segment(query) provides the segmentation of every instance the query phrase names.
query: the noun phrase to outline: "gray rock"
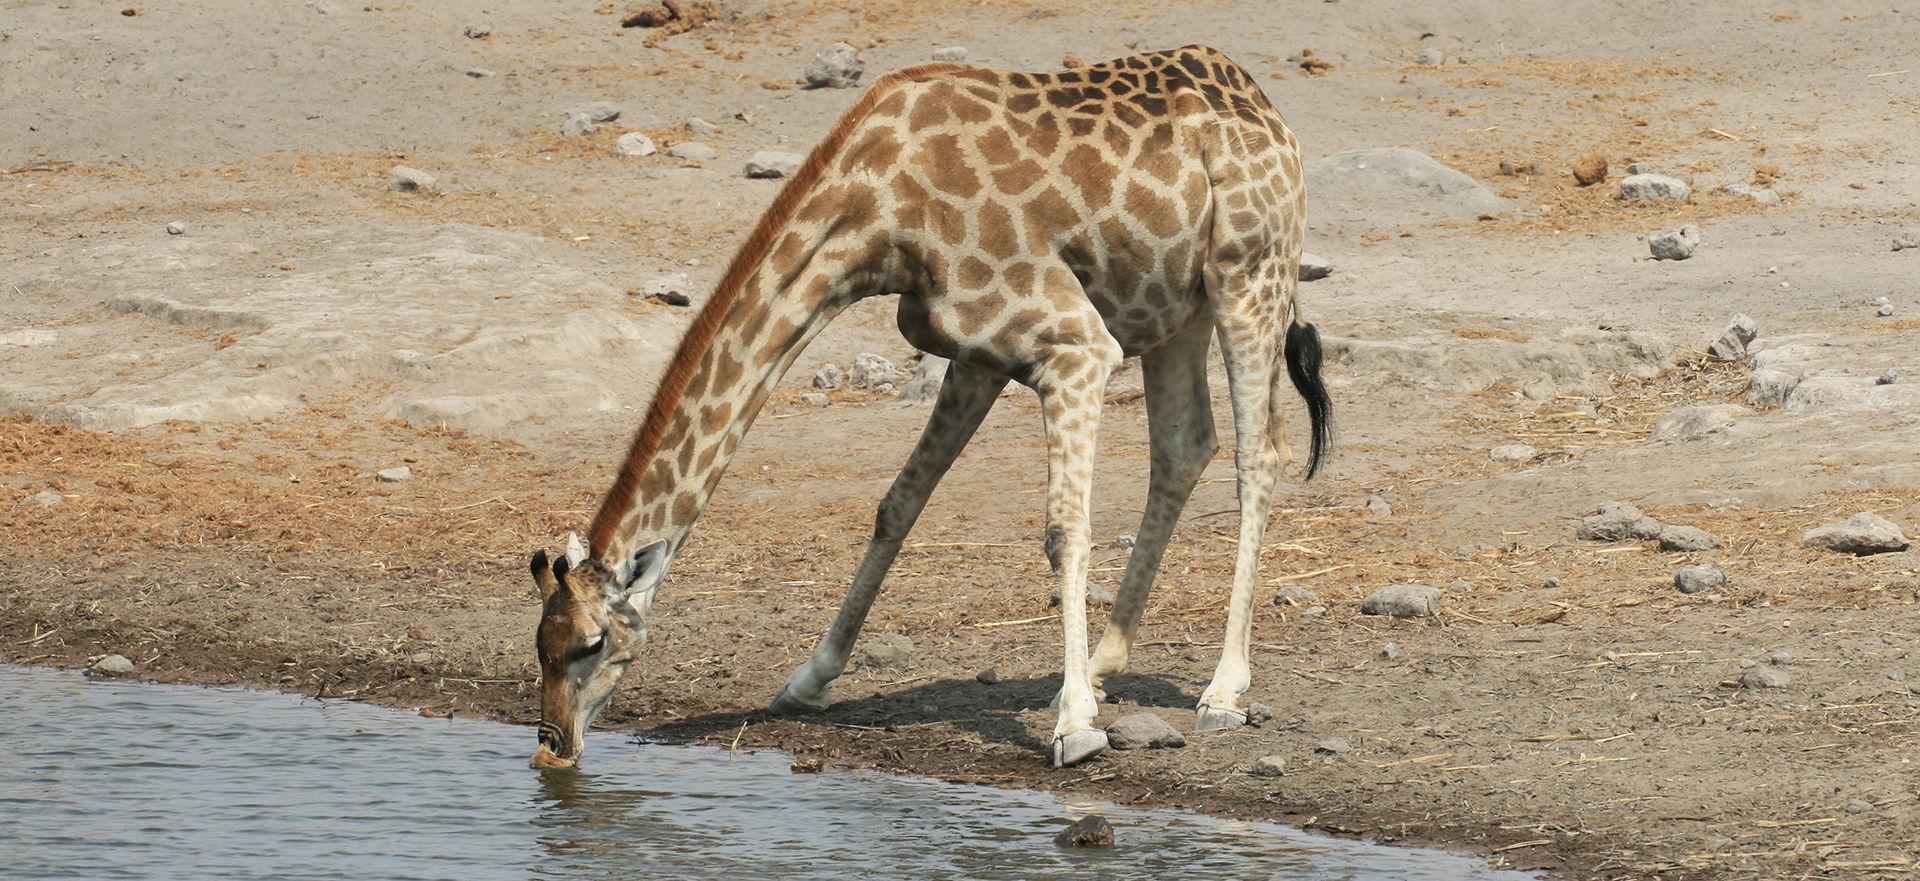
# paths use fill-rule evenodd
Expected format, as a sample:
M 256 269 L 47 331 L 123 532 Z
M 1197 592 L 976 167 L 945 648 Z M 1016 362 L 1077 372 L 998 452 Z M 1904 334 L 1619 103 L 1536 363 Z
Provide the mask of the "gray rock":
M 42 491 L 33 494 L 26 499 L 26 503 L 39 507 L 52 507 L 66 504 L 66 498 L 59 493 L 50 491 Z
M 1621 180 L 1616 198 L 1622 200 L 1666 200 L 1683 201 L 1691 198 L 1691 188 L 1685 183 L 1675 178 L 1651 173 L 1642 173 L 1629 176 Z
M 915 647 L 912 639 L 903 634 L 893 633 L 881 633 L 864 640 L 860 657 L 861 666 L 876 668 L 897 668 L 911 665 Z
M 1792 681 L 1791 675 L 1782 670 L 1769 667 L 1757 667 L 1742 673 L 1739 682 L 1741 687 L 1748 689 L 1770 689 L 1787 687 Z
M 1403 657 L 1405 653 L 1403 649 L 1396 643 L 1392 642 L 1387 642 L 1378 650 L 1378 657 L 1384 660 L 1397 660 Z
M 916 404 L 930 403 L 937 399 L 941 381 L 930 377 L 916 377 L 902 385 L 895 400 L 905 403 Z
M 483 23 L 467 24 L 461 31 L 462 35 L 471 39 L 482 39 L 491 35 L 491 27 Z
M 132 673 L 135 668 L 134 662 L 120 654 L 115 653 L 105 656 L 93 664 L 90 669 L 99 673 L 118 676 Z
M 1911 249 L 1920 249 L 1920 227 L 1905 227 L 1892 237 L 1892 250 L 1897 251 Z
M 1423 66 L 1435 66 L 1447 64 L 1448 58 L 1444 52 L 1435 47 L 1429 46 L 1421 49 L 1413 59 L 1414 63 Z
M 1891 304 L 1880 306 L 1876 311 L 1876 315 L 1880 317 L 1890 317 L 1894 315 L 1896 310 Z
M 655 142 L 647 136 L 638 132 L 628 132 L 615 141 L 613 152 L 617 155 L 631 157 L 638 157 L 652 155 L 658 152 Z
M 836 42 L 815 55 L 805 66 L 804 76 L 809 85 L 816 88 L 856 88 L 865 64 L 859 57 L 858 50 L 845 42 Z
M 1635 162 L 1628 165 L 1626 171 L 1627 175 L 1636 175 L 1650 173 L 1653 169 L 1650 163 L 1642 162 Z
M 1804 380 L 1804 372 L 1776 369 L 1756 366 L 1750 375 L 1747 396 L 1748 403 L 1756 407 L 1783 407 L 1788 399 Z
M 1252 777 L 1271 778 L 1284 776 L 1286 772 L 1286 763 L 1284 757 L 1276 755 L 1268 755 L 1255 760 L 1249 767 L 1248 772 Z
M 405 465 L 379 471 L 375 476 L 376 481 L 391 483 L 403 482 L 411 479 L 412 475 L 411 468 Z
M 799 399 L 802 403 L 816 407 L 826 407 L 830 405 L 831 401 L 829 397 L 822 392 L 815 391 L 803 393 Z
M 1252 701 L 1247 704 L 1247 719 L 1249 724 L 1258 726 L 1271 721 L 1276 717 L 1272 707 L 1261 702 Z
M 1376 516 L 1384 517 L 1393 515 L 1394 510 L 1389 502 L 1379 495 L 1370 495 L 1361 506 Z
M 1303 282 L 1319 280 L 1328 277 L 1334 270 L 1333 264 L 1326 259 L 1313 254 L 1303 252 L 1298 271 L 1298 280 Z
M 1315 746 L 1315 752 L 1323 754 L 1338 754 L 1350 751 L 1352 747 L 1345 738 L 1333 737 L 1318 741 Z
M 999 680 L 996 669 L 990 667 L 979 672 L 975 677 L 976 681 L 982 684 L 991 685 L 997 684 Z
M 562 135 L 568 137 L 576 137 L 591 134 L 596 131 L 596 127 L 590 117 L 583 113 L 573 113 L 564 118 L 561 130 Z
M 942 62 L 960 64 L 966 62 L 969 56 L 969 52 L 967 48 L 959 46 L 946 46 L 934 50 L 931 54 L 931 60 L 935 62 Z
M 1688 440 L 1724 430 L 1736 424 L 1739 417 L 1750 412 L 1747 408 L 1734 404 L 1709 404 L 1684 407 L 1665 415 L 1655 426 L 1649 435 L 1649 441 L 1676 440 Z
M 1114 593 L 1100 585 L 1089 582 L 1086 586 L 1087 602 L 1090 606 L 1109 606 L 1115 601 Z M 1050 592 L 1049 607 L 1058 607 L 1061 603 L 1061 590 L 1057 582 Z
M 694 117 L 686 120 L 683 124 L 684 129 L 693 134 L 700 137 L 711 137 L 717 135 L 720 131 L 718 126 L 702 118 Z
M 805 160 L 804 156 L 797 153 L 777 151 L 757 151 L 749 156 L 744 165 L 744 173 L 746 177 L 759 179 L 788 177 L 797 172 Z
M 1899 382 L 1899 374 L 1894 370 L 1890 369 L 1882 373 L 1876 380 L 1876 385 L 1891 385 Z
M 1659 231 L 1648 236 L 1648 245 L 1651 256 L 1657 260 L 1684 260 L 1692 257 L 1700 242 L 1700 234 L 1697 226 L 1689 224 L 1676 229 Z
M 1700 552 L 1722 548 L 1719 538 L 1710 533 L 1694 526 L 1674 525 L 1665 527 L 1659 535 L 1660 544 L 1663 550 L 1678 552 Z
M 1643 514 L 1633 504 L 1617 501 L 1608 501 L 1601 504 L 1596 514 L 1583 518 L 1576 531 L 1576 535 L 1580 540 L 1609 542 L 1627 540 L 1645 540 L 1657 538 L 1663 529 L 1662 525 L 1656 520 Z
M 427 172 L 405 166 L 395 166 L 390 173 L 390 187 L 394 190 L 402 192 L 433 192 L 437 186 L 437 179 Z
M 1524 444 L 1506 444 L 1493 447 L 1489 452 L 1489 458 L 1496 462 L 1522 462 L 1531 460 L 1537 455 L 1537 451 L 1534 447 Z
M 1396 584 L 1376 590 L 1362 602 L 1361 613 L 1367 615 L 1412 618 L 1432 616 L 1440 607 L 1444 598 L 1440 589 L 1424 584 Z
M 639 288 L 641 296 L 658 299 L 673 305 L 690 305 L 692 284 L 689 274 L 683 272 L 657 277 L 644 282 Z
M 620 107 L 612 102 L 600 101 L 577 105 L 564 112 L 563 116 L 585 115 L 591 123 L 609 122 L 618 119 L 622 113 Z
M 719 152 L 709 145 L 701 142 L 693 141 L 673 145 L 667 148 L 664 152 L 666 156 L 687 160 L 704 162 L 719 158 Z
M 465 75 L 471 78 L 482 79 L 495 76 L 495 72 L 487 68 L 476 67 L 465 70 Z
M 1746 357 L 1748 347 L 1758 335 L 1758 324 L 1750 317 L 1742 313 L 1736 313 L 1732 317 L 1720 336 L 1709 348 L 1710 355 L 1719 361 L 1733 361 Z
M 1185 747 L 1186 738 L 1169 723 L 1152 713 L 1140 712 L 1120 717 L 1106 728 L 1110 746 L 1116 749 L 1123 750 L 1175 747 Z
M 1782 203 L 1781 198 L 1777 192 L 1770 188 L 1753 190 L 1749 195 L 1753 199 L 1759 202 L 1766 208 L 1778 208 Z
M 1863 799 L 1850 799 L 1846 806 L 1847 812 L 1856 814 L 1866 812 L 1871 810 L 1876 806 L 1872 803 Z
M 1677 589 L 1684 594 L 1692 594 L 1721 589 L 1726 586 L 1726 578 L 1723 572 L 1711 564 L 1697 564 L 1683 567 L 1676 571 L 1674 582 Z
M 1863 556 L 1881 553 L 1906 551 L 1911 545 L 1897 525 L 1878 515 L 1862 511 L 1841 522 L 1823 525 L 1805 533 L 1800 544 L 1804 548 L 1824 548 Z
M 1322 601 L 1317 594 L 1303 587 L 1297 585 L 1287 584 L 1277 589 L 1274 601 L 1275 605 L 1289 606 L 1303 608 L 1319 605 Z
M 887 384 L 894 384 L 897 378 L 897 373 L 893 364 L 885 358 L 873 353 L 861 353 L 856 358 L 847 375 L 848 383 L 857 388 L 867 388 Z
M 1793 662 L 1791 653 L 1785 650 L 1776 650 L 1769 653 L 1766 657 L 1767 662 L 1773 666 L 1790 666 Z
M 188 230 L 183 221 L 172 221 L 166 225 L 165 230 L 168 235 L 183 235 Z
M 846 378 L 844 373 L 836 365 L 828 364 L 818 370 L 810 382 L 813 388 L 825 390 L 835 390 L 842 386 Z
M 1089 815 L 1073 823 L 1054 837 L 1053 842 L 1058 847 L 1099 847 L 1112 846 L 1115 842 L 1114 832 L 1110 823 L 1103 817 L 1096 815 Z

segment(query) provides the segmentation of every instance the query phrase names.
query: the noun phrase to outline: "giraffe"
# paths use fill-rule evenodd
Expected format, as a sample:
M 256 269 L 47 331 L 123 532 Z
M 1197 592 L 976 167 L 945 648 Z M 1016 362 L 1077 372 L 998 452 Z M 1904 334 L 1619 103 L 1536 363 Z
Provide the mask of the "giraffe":
M 838 613 L 810 658 L 790 675 L 771 708 L 786 713 L 824 710 L 887 571 L 928 498 L 1009 381 L 1032 387 L 1041 403 L 1047 454 L 1045 551 L 1059 579 L 1064 655 L 1051 760 L 1058 767 L 1082 762 L 1107 748 L 1107 734 L 1093 726 L 1105 681 L 1124 671 L 1151 584 L 1180 513 L 1217 448 L 1206 373 L 1210 342 L 1217 337 L 1231 394 L 1241 523 L 1223 649 L 1213 679 L 1198 700 L 1197 731 L 1245 724 L 1253 592 L 1274 485 L 1291 456 L 1282 426 L 1282 373 L 1308 404 L 1311 479 L 1330 440 L 1330 401 L 1320 377 L 1320 337 L 1297 306 L 1297 267 L 1303 244 L 1304 190 L 1296 140 L 1247 72 L 1216 50 L 1192 45 L 1053 73 L 1006 72 L 948 64 L 915 65 L 880 78 L 841 118 L 772 202 L 682 340 L 582 545 L 553 560 L 536 551 L 530 568 L 544 600 L 536 638 L 543 683 L 536 768 L 575 766 L 584 734 L 643 645 L 652 598 L 766 398 L 809 342 L 843 309 L 862 298 L 898 293 L 897 326 L 910 344 L 951 361 L 923 434 L 878 507 L 872 537 Z M 1090 652 L 1086 607 L 1094 449 L 1107 378 L 1126 356 L 1140 355 L 1151 446 L 1148 501 L 1099 647 Z

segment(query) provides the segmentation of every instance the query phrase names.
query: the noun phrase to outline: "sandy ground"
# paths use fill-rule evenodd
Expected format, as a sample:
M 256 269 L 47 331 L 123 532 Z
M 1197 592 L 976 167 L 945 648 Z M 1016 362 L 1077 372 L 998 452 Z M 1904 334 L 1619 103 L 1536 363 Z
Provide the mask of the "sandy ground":
M 801 759 L 1188 807 L 1388 841 L 1435 843 L 1574 878 L 1903 877 L 1920 864 L 1915 552 L 1859 557 L 1799 548 L 1805 529 L 1868 510 L 1920 535 L 1919 251 L 1892 251 L 1894 231 L 1919 224 L 1920 14 L 1883 3 L 1698 3 L 1683 9 L 1605 2 L 1202 4 L 1121 8 L 1016 2 L 753 5 L 674 37 L 619 27 L 625 7 L 512 0 L 487 4 L 46 3 L 5 0 L 0 28 L 0 403 L 21 413 L 0 426 L 0 654 L 13 663 L 83 665 L 118 652 L 154 681 L 235 682 L 530 723 L 537 714 L 527 553 L 584 526 L 688 312 L 633 295 L 650 278 L 686 271 L 697 302 L 777 186 L 738 174 L 753 149 L 806 150 L 856 93 L 790 88 L 808 57 L 834 39 L 861 47 L 869 77 L 962 44 L 977 64 L 1036 69 L 1197 41 L 1220 47 L 1254 71 L 1314 159 L 1359 147 L 1406 146 L 1431 154 L 1511 200 L 1482 221 L 1411 202 L 1316 195 L 1308 248 L 1339 268 L 1303 293 L 1330 345 L 1339 445 L 1326 475 L 1286 487 L 1265 554 L 1266 581 L 1317 592 L 1325 613 L 1260 601 L 1253 698 L 1274 710 L 1265 724 L 1055 771 L 1045 763 L 1059 653 L 1041 537 L 1041 433 L 1032 394 L 1011 391 L 930 506 L 867 630 L 913 638 L 911 664 L 851 670 L 823 717 L 779 720 L 760 711 L 824 627 L 862 549 L 872 510 L 927 413 L 883 394 L 845 390 L 824 410 L 797 401 L 814 367 L 870 350 L 905 363 L 887 302 L 862 305 L 819 340 L 758 424 L 660 597 L 650 648 L 601 722 L 655 737 L 794 749 Z M 1145 709 L 1185 728 L 1215 660 L 1233 537 L 1231 468 L 1215 463 L 1174 539 L 1132 673 L 1112 685 L 1102 721 Z M 1825 396 L 1734 410 L 1726 428 L 1695 438 L 1649 441 L 1660 418 L 1688 404 L 1745 404 L 1751 364 L 1708 362 L 1703 351 L 1735 311 L 1761 324 L 1757 346 Z M 1123 371 L 1105 419 L 1095 540 L 1131 534 L 1147 474 L 1144 416 Z M 1574 523 L 1607 498 L 1716 533 L 1724 549 L 1694 554 L 1576 541 Z M 634 129 L 676 143 L 690 116 L 718 123 L 718 161 L 612 157 L 612 140 Z M 1446 588 L 1444 611 L 1417 622 L 1362 617 L 1359 598 L 1405 580 Z M 1691 203 L 1651 207 L 1610 197 L 1633 160 L 1694 181 Z M 1649 262 L 1645 233 L 1697 223 L 1706 242 L 1691 261 Z M 624 109 L 591 136 L 561 137 L 563 111 L 596 100 Z M 1690 561 L 1725 569 L 1725 590 L 1684 596 L 1671 575 Z M 388 172 L 402 163 L 437 175 L 436 194 L 393 192 Z M 1582 189 L 1566 170 L 1591 153 L 1608 157 L 1613 179 Z M 1726 183 L 1772 184 L 1779 208 L 1716 192 Z M 1784 688 L 1740 688 L 1745 672 L 1785 671 Z M 1528 461 L 1492 462 L 1488 450 L 1514 442 L 1537 449 Z M 1335 67 L 1315 77 L 1287 59 L 1308 49 Z M 1096 557 L 1096 581 L 1116 581 L 1123 550 Z M 1286 759 L 1285 777 L 1247 774 L 1266 755 Z

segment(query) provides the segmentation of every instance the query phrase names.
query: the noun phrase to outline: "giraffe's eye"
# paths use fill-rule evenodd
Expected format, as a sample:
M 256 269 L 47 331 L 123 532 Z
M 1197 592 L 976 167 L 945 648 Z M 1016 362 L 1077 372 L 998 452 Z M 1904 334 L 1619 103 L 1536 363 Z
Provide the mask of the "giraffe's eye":
M 577 656 L 580 660 L 598 655 L 605 647 L 607 641 L 604 633 L 595 638 L 581 649 Z

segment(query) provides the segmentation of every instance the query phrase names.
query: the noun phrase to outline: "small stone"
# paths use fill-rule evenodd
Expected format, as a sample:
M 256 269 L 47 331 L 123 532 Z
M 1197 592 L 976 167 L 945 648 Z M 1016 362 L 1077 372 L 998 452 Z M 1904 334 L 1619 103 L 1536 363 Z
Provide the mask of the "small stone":
M 797 172 L 805 160 L 804 156 L 797 153 L 777 151 L 757 151 L 749 156 L 744 165 L 744 173 L 747 178 L 766 179 L 789 177 Z
M 987 668 L 976 674 L 975 678 L 977 682 L 987 685 L 993 685 L 1000 681 L 995 668 Z
M 1894 370 L 1889 370 L 1882 373 L 1876 380 L 1876 385 L 1890 385 L 1899 382 L 1899 374 Z
M 1920 249 L 1920 227 L 1905 227 L 1895 234 L 1892 240 L 1892 250 L 1897 251 L 1911 249 Z
M 1328 277 L 1335 270 L 1330 261 L 1311 253 L 1302 253 L 1298 271 L 1298 280 L 1303 282 L 1319 280 Z
M 1751 413 L 1748 409 L 1737 404 L 1700 404 L 1680 408 L 1662 417 L 1648 435 L 1648 441 L 1675 440 L 1689 440 L 1725 430 L 1737 424 L 1740 418 Z
M 431 652 L 422 651 L 414 653 L 409 656 L 409 661 L 416 664 L 426 664 L 432 662 L 433 656 Z
M 1659 540 L 1663 550 L 1678 552 L 1699 552 L 1716 549 L 1722 546 L 1717 537 L 1706 531 L 1693 526 L 1666 526 L 1660 534 Z
M 1076 54 L 1072 53 L 1065 53 L 1060 60 L 1060 67 L 1067 69 L 1075 69 L 1087 66 L 1082 58 Z
M 1254 760 L 1247 771 L 1252 777 L 1271 778 L 1284 776 L 1286 772 L 1286 763 L 1283 757 L 1276 755 L 1268 755 Z
M 437 179 L 427 172 L 405 166 L 395 166 L 390 173 L 390 188 L 402 192 L 433 192 L 437 186 Z
M 1313 607 L 1319 605 L 1321 601 L 1319 596 L 1306 588 L 1291 584 L 1282 586 L 1277 590 L 1274 601 L 1275 605 L 1289 606 L 1303 608 Z
M 816 54 L 805 66 L 804 77 L 811 87 L 855 88 L 864 69 L 864 63 L 859 57 L 857 48 L 843 42 L 836 42 Z
M 1424 48 L 1413 58 L 1414 63 L 1423 66 L 1437 66 L 1446 64 L 1448 59 L 1444 52 L 1435 47 L 1429 46 Z
M 720 130 L 718 126 L 702 118 L 694 117 L 686 120 L 682 125 L 685 130 L 699 137 L 712 137 L 718 134 Z
M 67 500 L 62 494 L 50 491 L 42 491 L 33 494 L 26 499 L 27 503 L 38 507 L 52 507 L 65 504 Z
M 1642 162 L 1635 162 L 1628 165 L 1626 171 L 1628 175 L 1636 175 L 1649 173 L 1653 170 L 1650 163 Z
M 1655 519 L 1644 515 L 1634 506 L 1629 503 L 1614 501 L 1601 503 L 1596 514 L 1584 518 L 1576 529 L 1576 536 L 1581 540 L 1611 542 L 1625 540 L 1645 540 L 1658 538 L 1664 527 Z
M 1823 525 L 1805 533 L 1800 544 L 1804 548 L 1824 548 L 1865 556 L 1873 554 L 1905 551 L 1910 547 L 1910 543 L 1896 524 L 1876 514 L 1862 511 L 1842 522 Z
M 476 67 L 465 71 L 466 76 L 477 79 L 487 78 L 495 76 L 495 72 L 491 69 Z
M 612 102 L 604 101 L 596 101 L 575 106 L 564 112 L 562 116 L 584 115 L 592 123 L 610 122 L 619 118 L 622 113 L 621 108 Z
M 1080 819 L 1055 836 L 1053 842 L 1057 847 L 1072 847 L 1113 846 L 1115 839 L 1113 828 L 1107 820 L 1097 815 L 1090 815 Z
M 862 353 L 857 355 L 853 364 L 848 371 L 848 382 L 856 388 L 866 388 L 893 383 L 897 375 L 895 367 L 890 361 L 883 357 L 872 353 Z
M 903 634 L 891 633 L 881 633 L 873 636 L 864 641 L 860 662 L 862 666 L 877 668 L 895 668 L 911 666 L 914 649 L 914 644 L 910 637 Z
M 1711 564 L 1697 564 L 1683 567 L 1676 571 L 1674 578 L 1674 584 L 1679 591 L 1685 594 L 1694 594 L 1706 591 L 1723 589 L 1726 584 L 1726 578 L 1723 572 Z
M 1861 799 L 1850 799 L 1846 806 L 1847 813 L 1863 813 L 1872 810 L 1875 806 L 1871 802 Z
M 1589 155 L 1576 161 L 1573 166 L 1573 174 L 1578 185 L 1584 187 L 1600 183 L 1606 179 L 1608 172 L 1608 161 L 1604 156 L 1596 155 Z
M 1757 667 L 1743 673 L 1739 680 L 1740 687 L 1750 689 L 1761 689 L 1784 688 L 1790 684 L 1792 677 L 1785 671 L 1769 667 Z
M 1404 656 L 1404 650 L 1396 643 L 1390 642 L 1383 645 L 1379 650 L 1378 655 L 1381 659 L 1388 660 L 1397 660 Z
M 1789 666 L 1794 662 L 1791 653 L 1785 650 L 1776 650 L 1769 653 L 1766 657 L 1767 662 L 1773 666 Z
M 1361 506 L 1376 516 L 1383 517 L 1392 516 L 1393 508 L 1384 498 L 1378 495 L 1370 495 Z
M 960 64 L 966 62 L 970 54 L 966 47 L 956 46 L 948 46 L 935 49 L 931 54 L 931 61 Z
M 1351 751 L 1351 746 L 1345 738 L 1334 737 L 1321 740 L 1316 743 L 1315 748 L 1316 753 L 1333 755 Z
M 1519 462 L 1530 461 L 1537 455 L 1537 451 L 1534 447 L 1524 444 L 1506 444 L 1493 447 L 1489 452 L 1489 458 L 1496 462 Z
M 686 306 L 691 304 L 690 291 L 692 284 L 688 273 L 675 273 L 647 280 L 638 289 L 641 297 L 656 300 L 669 305 Z
M 1187 742 L 1184 736 L 1170 724 L 1155 714 L 1147 712 L 1139 712 L 1120 717 L 1106 728 L 1110 746 L 1119 750 L 1184 747 Z
M 461 31 L 462 35 L 471 39 L 483 39 L 491 35 L 491 26 L 482 23 L 468 24 Z
M 834 364 L 826 364 L 816 372 L 811 381 L 812 387 L 823 390 L 832 390 L 839 389 L 844 383 L 846 378 L 845 373 Z
M 652 155 L 658 152 L 655 142 L 649 137 L 639 132 L 628 132 L 616 140 L 613 151 L 617 155 L 629 157 L 639 157 Z
M 165 228 L 168 235 L 182 235 L 186 233 L 187 228 L 185 223 L 180 221 L 172 221 L 167 224 Z
M 820 773 L 826 766 L 825 757 L 817 754 L 808 755 L 796 755 L 790 766 L 790 772 L 794 774 L 805 774 Z
M 590 117 L 583 113 L 577 113 L 566 116 L 563 122 L 561 132 L 563 136 L 570 137 L 584 136 L 595 132 L 596 128 Z
M 1700 242 L 1699 228 L 1690 224 L 1677 229 L 1659 231 L 1648 236 L 1648 243 L 1650 254 L 1655 260 L 1685 260 L 1693 256 Z
M 1543 587 L 1547 589 L 1558 589 L 1561 585 L 1561 580 L 1557 577 L 1548 577 L 1543 582 Z
M 1273 720 L 1276 716 L 1271 706 L 1254 700 L 1247 705 L 1247 719 L 1249 724 L 1257 726 Z
M 1090 583 L 1086 585 L 1086 600 L 1089 606 L 1111 606 L 1116 598 L 1111 591 L 1097 584 Z M 1050 593 L 1049 602 L 1049 607 L 1058 607 L 1061 603 L 1061 591 L 1057 582 Z
M 1719 338 L 1709 348 L 1709 352 L 1716 360 L 1725 361 L 1738 360 L 1746 356 L 1748 346 L 1758 335 L 1758 327 L 1756 321 L 1743 313 L 1736 313 L 1730 319 Z
M 1691 189 L 1686 183 L 1675 178 L 1657 174 L 1644 173 L 1629 176 L 1621 180 L 1616 198 L 1622 200 L 1662 200 L 1685 201 L 1691 198 Z
M 822 392 L 807 392 L 800 395 L 799 400 L 803 403 L 815 407 L 826 407 L 830 405 L 831 401 L 829 397 Z
M 1432 616 L 1442 604 L 1443 594 L 1438 588 L 1420 584 L 1396 584 L 1377 590 L 1363 601 L 1361 608 L 1362 615 L 1389 616 L 1399 618 L 1412 618 Z
M 412 475 L 410 467 L 404 465 L 379 471 L 375 476 L 377 481 L 392 483 L 403 482 L 411 479 Z
M 1137 536 L 1130 534 L 1122 534 L 1109 543 L 1107 547 L 1111 549 L 1120 550 L 1130 550 L 1137 544 Z
M 1755 367 L 1748 379 L 1747 401 L 1755 407 L 1781 407 L 1805 378 L 1802 373 L 1770 368 Z
M 1883 305 L 1878 308 L 1876 312 L 1877 316 L 1882 317 L 1892 317 L 1895 313 L 1895 308 L 1891 305 Z
M 1304 609 L 1300 614 L 1300 621 L 1303 623 L 1313 623 L 1324 617 L 1327 611 L 1327 607 L 1323 605 L 1316 605 Z
M 105 656 L 93 664 L 90 669 L 101 674 L 118 676 L 132 673 L 136 667 L 131 660 L 120 654 L 115 653 Z
M 664 151 L 667 156 L 686 160 L 703 162 L 717 159 L 719 155 L 718 150 L 705 143 L 693 141 L 672 145 Z

